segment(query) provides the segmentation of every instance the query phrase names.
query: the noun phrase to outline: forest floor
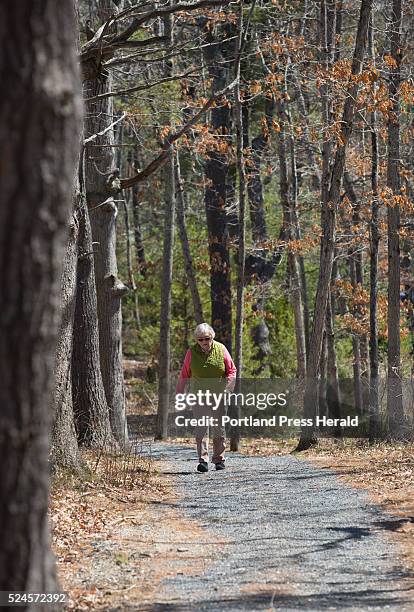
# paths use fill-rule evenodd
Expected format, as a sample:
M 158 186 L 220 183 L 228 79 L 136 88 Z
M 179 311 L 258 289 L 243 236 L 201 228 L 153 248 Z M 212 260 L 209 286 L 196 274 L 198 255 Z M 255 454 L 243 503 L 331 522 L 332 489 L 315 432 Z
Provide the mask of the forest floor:
M 393 537 L 407 521 L 382 511 L 363 491 L 342 481 L 333 470 L 290 455 L 268 453 L 264 456 L 231 453 L 226 471 L 197 474 L 194 450 L 188 445 L 166 442 L 142 449 L 144 463 L 140 481 L 129 474 L 121 481 L 108 483 L 104 467 L 99 477 L 71 488 L 55 486 L 52 507 L 55 548 L 62 585 L 70 594 L 71 610 L 207 611 L 211 612 L 253 610 L 381 610 L 413 610 L 414 586 L 404 551 Z M 146 472 L 146 450 L 153 456 L 150 476 Z
M 338 445 L 323 440 L 318 448 L 291 457 L 295 441 L 243 440 L 241 454 L 229 454 L 226 472 L 197 473 L 192 440 L 177 440 L 155 445 L 142 432 L 131 453 L 125 457 L 84 455 L 90 469 L 89 478 L 77 479 L 63 475 L 55 480 L 52 492 L 51 514 L 60 581 L 70 597 L 69 610 L 219 611 L 223 610 L 350 609 L 413 610 L 414 595 L 412 579 L 414 572 L 414 464 L 413 445 L 378 445 L 370 448 L 357 440 Z M 135 402 L 130 388 L 130 423 L 136 423 L 137 411 L 152 420 L 154 408 L 150 395 L 147 402 Z

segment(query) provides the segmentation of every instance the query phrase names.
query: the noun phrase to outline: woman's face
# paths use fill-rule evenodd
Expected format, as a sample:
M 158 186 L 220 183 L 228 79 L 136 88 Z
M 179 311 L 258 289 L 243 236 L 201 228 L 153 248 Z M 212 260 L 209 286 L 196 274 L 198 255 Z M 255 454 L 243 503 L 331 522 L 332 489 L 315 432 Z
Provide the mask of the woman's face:
M 197 337 L 197 341 L 203 352 L 208 352 L 210 351 L 212 346 L 213 340 L 209 335 L 202 335 L 204 336 Z

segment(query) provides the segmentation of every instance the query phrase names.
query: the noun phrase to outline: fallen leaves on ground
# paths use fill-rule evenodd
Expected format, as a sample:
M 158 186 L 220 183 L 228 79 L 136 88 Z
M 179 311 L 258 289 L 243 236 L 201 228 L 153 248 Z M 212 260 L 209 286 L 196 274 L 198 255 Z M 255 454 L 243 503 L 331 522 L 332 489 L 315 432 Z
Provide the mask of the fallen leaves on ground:
M 69 593 L 68 610 L 86 610 L 105 609 L 108 594 L 100 582 L 96 584 L 90 583 L 85 567 L 94 557 L 100 545 L 110 541 L 112 533 L 120 522 L 129 520 L 124 512 L 129 511 L 132 525 L 139 515 L 136 509 L 139 505 L 156 503 L 165 497 L 165 487 L 154 470 L 150 479 L 144 469 L 136 471 L 135 481 L 127 470 L 130 466 L 127 456 L 123 461 L 111 457 L 112 472 L 108 473 L 105 457 L 100 457 L 98 462 L 93 452 L 84 453 L 83 459 L 88 467 L 89 480 L 85 480 L 85 474 L 81 477 L 69 476 L 61 472 L 55 476 L 51 493 L 50 510 L 53 538 L 53 548 L 57 558 L 58 572 L 63 589 Z M 125 484 L 115 486 L 111 483 L 116 471 L 115 465 L 118 460 L 118 481 Z
M 279 456 L 289 454 L 291 453 L 297 444 L 297 440 L 293 439 L 276 439 L 261 437 L 256 437 L 254 438 L 242 438 L 240 446 L 240 452 L 250 456 Z

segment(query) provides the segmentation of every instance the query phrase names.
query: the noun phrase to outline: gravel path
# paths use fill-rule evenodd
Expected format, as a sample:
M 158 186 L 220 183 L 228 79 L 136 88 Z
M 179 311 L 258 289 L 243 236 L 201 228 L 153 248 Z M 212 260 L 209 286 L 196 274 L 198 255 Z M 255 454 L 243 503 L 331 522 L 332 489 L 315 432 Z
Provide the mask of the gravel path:
M 209 552 L 205 571 L 199 575 L 178 575 L 163 582 L 169 598 L 162 597 L 152 610 L 228 612 L 274 610 L 383 610 L 414 611 L 414 592 L 410 580 L 398 564 L 398 552 L 383 532 L 394 519 L 386 515 L 370 503 L 365 493 L 342 483 L 332 471 L 315 467 L 306 461 L 289 456 L 277 457 L 249 457 L 234 453 L 229 456 L 226 470 L 218 472 L 212 469 L 206 474 L 197 473 L 194 451 L 186 447 L 160 443 L 152 446 L 153 457 L 166 460 L 164 472 L 173 475 L 179 495 L 178 507 L 181 512 L 215 535 L 212 555 L 211 541 L 205 543 Z

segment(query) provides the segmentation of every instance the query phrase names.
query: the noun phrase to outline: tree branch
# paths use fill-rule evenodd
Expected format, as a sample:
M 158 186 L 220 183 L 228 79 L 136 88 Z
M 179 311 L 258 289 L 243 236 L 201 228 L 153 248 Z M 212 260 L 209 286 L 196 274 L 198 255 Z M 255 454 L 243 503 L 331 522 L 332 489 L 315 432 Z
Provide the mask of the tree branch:
M 137 8 L 132 7 L 113 16 L 104 24 L 99 28 L 91 40 L 83 45 L 80 56 L 82 62 L 88 61 L 98 50 L 101 56 L 109 54 L 125 45 L 129 37 L 135 33 L 145 22 L 152 18 L 165 16 L 174 13 L 184 11 L 192 11 L 207 7 L 215 7 L 229 4 L 232 0 L 201 0 L 193 4 L 187 3 L 183 3 L 147 11 L 140 16 L 134 18 L 132 23 L 121 32 L 108 40 L 104 40 L 104 35 L 109 26 L 113 25 L 119 19 L 130 16 L 130 13 Z M 146 41 L 139 41 L 143 46 L 153 38 Z
M 98 136 L 102 136 L 103 135 L 112 129 L 116 124 L 120 122 L 128 115 L 125 111 L 120 117 L 103 130 L 102 131 L 91 136 L 84 140 L 84 145 L 89 143 L 96 139 Z
M 193 127 L 199 119 L 218 99 L 231 91 L 237 85 L 237 78 L 223 89 L 212 96 L 192 118 L 192 119 L 179 130 L 168 137 L 161 149 L 159 155 L 150 162 L 142 171 L 138 172 L 135 176 L 120 180 L 121 189 L 129 188 L 138 183 L 143 181 L 165 163 L 168 157 L 168 153 L 170 146 Z
M 114 44 L 113 50 L 116 50 L 124 48 L 139 48 L 146 47 L 152 44 L 160 44 L 168 41 L 168 38 L 165 36 L 157 36 L 146 39 L 142 40 L 130 40 L 120 41 L 116 43 L 112 41 L 108 43 L 107 50 L 111 50 L 111 49 Z
M 183 3 L 150 10 L 138 17 L 135 17 L 133 23 L 128 26 L 125 30 L 114 37 L 110 42 L 116 43 L 116 42 L 124 40 L 130 36 L 144 23 L 150 19 L 161 17 L 174 13 L 184 11 L 192 11 L 203 8 L 220 6 L 229 4 L 232 0 L 201 0 L 193 4 L 187 3 Z M 121 18 L 132 12 L 131 10 L 130 8 L 118 14 L 115 19 Z M 136 10 L 133 6 L 132 10 Z
M 189 76 L 196 76 L 198 73 L 191 71 L 188 72 L 170 77 L 167 77 L 146 85 L 141 85 L 121 90 L 116 91 L 108 92 L 94 96 L 85 100 L 85 102 L 91 102 L 110 97 L 117 95 L 123 95 L 139 91 L 147 90 L 153 87 L 166 82 L 170 82 L 176 80 L 180 80 Z
M 179 45 L 174 45 L 171 47 L 164 47 L 162 50 L 154 48 L 143 48 L 145 49 L 129 55 L 120 56 L 109 60 L 103 63 L 104 68 L 111 67 L 115 65 L 119 65 L 129 63 L 134 61 L 148 64 L 161 62 L 180 55 L 183 50 L 191 51 L 193 48 L 186 48 L 189 43 L 189 40 Z M 159 53 L 164 53 L 164 55 L 152 57 L 152 55 L 158 52 Z M 164 37 L 160 37 L 160 39 L 164 39 Z M 128 45 L 128 41 L 124 44 Z

